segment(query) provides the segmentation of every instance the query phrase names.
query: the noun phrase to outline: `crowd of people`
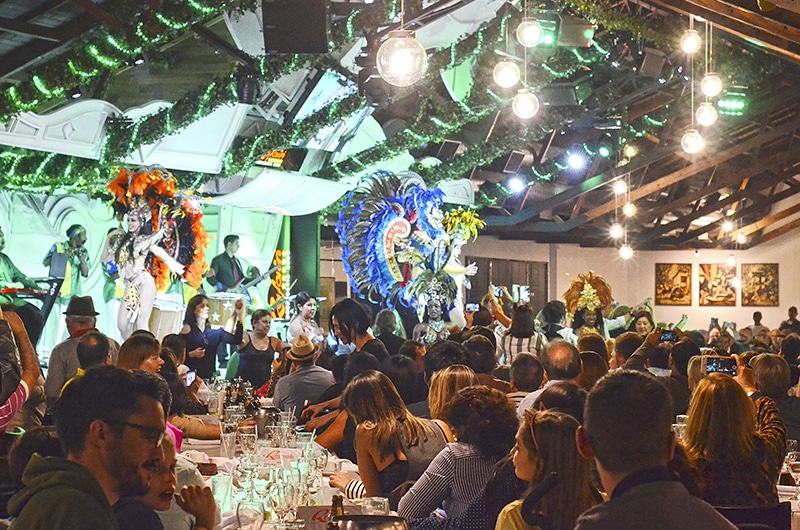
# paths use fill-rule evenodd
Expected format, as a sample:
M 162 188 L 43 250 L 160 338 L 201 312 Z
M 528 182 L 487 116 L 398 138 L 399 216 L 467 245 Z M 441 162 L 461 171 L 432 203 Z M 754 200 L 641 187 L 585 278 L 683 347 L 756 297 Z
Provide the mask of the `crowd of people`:
M 708 330 L 688 331 L 658 323 L 647 303 L 615 316 L 587 307 L 567 326 L 565 303 L 551 300 L 537 316 L 528 303 L 516 303 L 509 318 L 493 288 L 478 311 L 466 313 L 467 327 L 447 326 L 429 342 L 409 339 L 396 312 L 384 308 L 373 322 L 368 308 L 352 298 L 339 301 L 329 313 L 329 337 L 315 320 L 317 300 L 306 292 L 294 298 L 297 314 L 289 343 L 269 334 L 271 318 L 267 311 L 254 311 L 246 323 L 241 304 L 233 310 L 231 332 L 209 326 L 208 296 L 200 294 L 189 300 L 180 332 L 157 340 L 148 330 L 136 330 L 119 345 L 98 329 L 92 297 L 72 296 L 64 313 L 69 338 L 53 349 L 45 380 L 23 324 L 15 312 L 0 312 L 0 361 L 8 360 L 0 390 L 0 431 L 5 432 L 2 515 L 19 529 L 70 528 L 211 529 L 219 522 L 219 510 L 193 463 L 180 454 L 183 438 L 219 438 L 219 426 L 196 415 L 207 412 L 209 380 L 217 369 L 219 344 L 229 343 L 239 348 L 227 362 L 228 377 L 242 377 L 279 409 L 294 411 L 300 425 L 317 432 L 316 442 L 357 464 L 360 478 L 334 472 L 329 483 L 351 498 L 383 496 L 412 529 L 733 528 L 723 508 L 764 509 L 779 506 L 777 488 L 789 439 L 800 439 L 800 340 L 796 309 L 772 332 L 762 324 L 759 312 L 750 326 L 712 323 Z M 727 358 L 729 370 L 713 371 L 711 359 Z M 677 415 L 688 416 L 683 428 L 673 428 Z M 187 385 L 187 374 L 198 376 Z

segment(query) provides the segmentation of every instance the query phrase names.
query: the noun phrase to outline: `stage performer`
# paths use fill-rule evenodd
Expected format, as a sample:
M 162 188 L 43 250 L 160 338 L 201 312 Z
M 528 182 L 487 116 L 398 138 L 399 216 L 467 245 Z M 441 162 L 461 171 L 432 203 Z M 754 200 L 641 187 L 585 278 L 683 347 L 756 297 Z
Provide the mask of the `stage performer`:
M 58 303 L 66 305 L 72 296 L 82 296 L 81 279 L 88 277 L 90 262 L 87 249 L 85 245 L 87 241 L 87 230 L 79 224 L 74 224 L 66 230 L 67 241 L 55 243 L 44 258 L 43 265 L 50 267 L 54 254 L 67 254 L 66 269 L 63 282 L 59 293 Z
M 35 306 L 17 297 L 12 293 L 0 293 L 0 305 L 5 305 L 4 310 L 16 312 L 23 322 L 32 345 L 36 345 L 44 325 L 44 320 L 39 311 Z M 18 269 L 7 255 L 1 251 L 5 248 L 5 237 L 1 227 L 0 230 L 0 289 L 26 288 L 42 292 L 41 288 Z
M 198 294 L 192 297 L 187 304 L 184 319 L 184 327 L 179 331 L 186 341 L 186 365 L 197 372 L 197 376 L 206 379 L 212 378 L 216 367 L 214 360 L 218 347 L 221 343 L 232 344 L 240 344 L 243 339 L 244 331 L 241 319 L 245 303 L 240 299 L 235 302 L 233 314 L 234 333 L 227 332 L 223 327 L 215 329 L 208 326 L 209 310 L 209 298 L 202 294 Z
M 470 276 L 474 276 L 477 272 L 477 267 L 474 262 L 464 266 L 460 261 L 461 250 L 464 244 L 477 238 L 477 229 L 485 227 L 485 222 L 479 218 L 475 212 L 458 207 L 457 209 L 445 214 L 443 224 L 450 240 L 449 252 L 444 269 L 456 283 L 456 291 L 452 309 L 449 314 L 450 321 L 458 324 L 463 329 L 467 324 L 464 313 L 463 298 L 463 288 L 471 289 Z
M 157 291 L 165 289 L 170 281 L 170 272 L 199 289 L 206 267 L 205 254 L 208 238 L 200 220 L 202 216 L 198 206 L 189 199 L 176 197 L 175 181 L 168 172 L 157 169 L 144 169 L 138 172 L 120 169 L 116 177 L 109 185 L 109 190 L 117 197 L 113 204 L 121 226 L 107 235 L 102 258 L 104 262 L 114 261 L 121 270 L 125 283 L 123 300 L 118 313 L 117 324 L 124 341 L 129 337 L 134 328 L 148 330 L 150 316 Z M 121 222 L 125 213 L 128 218 L 128 231 L 123 230 Z
M 603 312 L 612 306 L 613 299 L 610 286 L 602 277 L 589 270 L 588 274 L 580 274 L 563 296 L 567 310 L 574 315 L 572 325 L 577 337 L 587 333 L 597 333 L 608 340 L 610 330 L 626 326 L 628 321 L 625 315 L 612 319 L 604 319 Z
M 224 252 L 214 257 L 208 270 L 205 275 L 209 283 L 215 287 L 217 292 L 230 292 L 239 287 L 246 278 L 241 264 L 239 260 L 235 255 L 239 248 L 239 236 L 235 234 L 228 234 L 223 240 L 225 248 Z

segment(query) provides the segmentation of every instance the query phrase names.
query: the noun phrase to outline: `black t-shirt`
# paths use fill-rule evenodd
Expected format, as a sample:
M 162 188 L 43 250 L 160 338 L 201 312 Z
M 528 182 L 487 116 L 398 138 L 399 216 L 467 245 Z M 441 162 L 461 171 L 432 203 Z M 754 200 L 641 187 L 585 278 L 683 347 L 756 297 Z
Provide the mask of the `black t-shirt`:
M 369 353 L 375 356 L 379 363 L 382 362 L 390 356 L 384 344 L 378 339 L 371 339 L 363 345 L 359 351 Z

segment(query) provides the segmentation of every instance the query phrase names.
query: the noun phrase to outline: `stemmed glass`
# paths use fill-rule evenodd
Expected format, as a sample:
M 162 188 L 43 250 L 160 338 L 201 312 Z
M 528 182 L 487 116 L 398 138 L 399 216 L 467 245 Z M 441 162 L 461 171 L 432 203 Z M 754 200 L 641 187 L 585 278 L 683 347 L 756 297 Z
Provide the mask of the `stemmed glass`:
M 263 502 L 259 500 L 242 500 L 237 505 L 236 513 L 237 529 L 244 530 L 260 530 L 264 524 L 265 518 L 265 511 Z
M 795 483 L 796 486 L 800 486 L 800 452 L 790 452 L 787 456 L 789 471 L 790 474 Z M 792 499 L 797 500 L 800 491 L 796 491 Z
M 254 425 L 239 425 L 237 429 L 239 442 L 242 452 L 247 455 L 252 455 L 256 453 L 258 440 L 256 426 Z
M 269 493 L 270 506 L 277 516 L 279 524 L 284 523 L 287 516 L 294 507 L 295 495 L 296 486 L 289 481 L 283 480 L 279 480 L 271 485 Z

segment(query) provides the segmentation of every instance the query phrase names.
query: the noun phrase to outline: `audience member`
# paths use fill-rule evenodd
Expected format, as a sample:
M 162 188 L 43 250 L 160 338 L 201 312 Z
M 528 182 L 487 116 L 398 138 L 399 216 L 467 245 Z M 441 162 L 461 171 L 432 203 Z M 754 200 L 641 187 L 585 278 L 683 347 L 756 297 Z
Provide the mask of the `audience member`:
M 95 309 L 91 296 L 78 297 L 74 295 L 69 302 L 65 314 L 66 327 L 69 334 L 68 339 L 60 343 L 53 348 L 48 363 L 47 377 L 45 383 L 45 392 L 47 399 L 47 405 L 50 409 L 59 397 L 64 384 L 71 378 L 76 375 L 80 365 L 77 355 L 77 344 L 81 336 L 92 331 L 97 332 L 96 325 L 96 317 L 99 313 Z M 116 342 L 112 341 L 112 363 L 116 362 L 116 353 L 119 346 Z
M 116 366 L 122 369 L 129 370 L 143 370 L 155 373 L 158 373 L 164 363 L 160 356 L 161 352 L 161 347 L 158 341 L 152 336 L 141 333 L 134 333 L 120 346 Z
M 621 368 L 631 356 L 642 344 L 644 340 L 643 336 L 635 332 L 627 331 L 615 339 L 615 347 L 609 359 L 609 366 L 612 370 Z
M 541 330 L 544 334 L 547 340 L 550 341 L 557 339 L 563 339 L 575 344 L 577 343 L 577 337 L 572 329 L 563 325 L 566 317 L 566 309 L 564 303 L 559 300 L 552 300 L 547 302 L 541 312 L 543 323 Z
M 523 500 L 515 501 L 505 507 L 498 517 L 496 528 L 531 528 L 525 521 L 526 516 L 544 517 L 552 529 L 568 530 L 573 528 L 579 515 L 603 500 L 591 484 L 588 464 L 578 452 L 574 442 L 579 423 L 569 415 L 552 411 L 536 411 L 526 410 L 522 424 L 518 429 L 514 454 L 514 465 L 517 477 L 530 483 L 531 490 L 555 473 L 558 480 L 557 489 L 544 495 L 538 502 L 527 506 Z
M 797 308 L 795 306 L 791 306 L 788 310 L 788 319 L 781 322 L 778 328 L 781 331 L 783 331 L 787 334 L 791 333 L 800 334 L 800 321 L 797 320 L 798 312 Z
M 345 344 L 352 344 L 356 347 L 356 351 L 362 351 L 373 354 L 381 363 L 389 354 L 384 344 L 370 333 L 369 329 L 372 322 L 370 316 L 361 304 L 347 297 L 332 308 L 329 317 L 329 326 L 339 340 Z
M 474 335 L 463 343 L 464 347 L 468 350 L 471 356 L 471 360 L 470 365 L 474 371 L 480 384 L 499 390 L 504 393 L 508 393 L 511 389 L 511 385 L 507 382 L 494 377 L 493 373 L 497 364 L 495 354 L 495 349 L 489 340 L 483 336 L 479 335 Z
M 396 311 L 392 309 L 382 309 L 376 316 L 373 328 L 376 338 L 383 343 L 390 356 L 398 355 L 399 351 L 405 340 L 405 334 L 401 325 L 399 327 Z
M 432 461 L 422 476 L 400 500 L 398 510 L 399 516 L 409 518 L 427 516 L 438 507 L 442 507 L 448 517 L 457 517 L 462 514 L 472 500 L 481 490 L 492 475 L 496 463 L 509 452 L 513 445 L 518 423 L 514 408 L 502 392 L 485 386 L 475 386 L 460 390 L 446 406 L 443 416 L 456 436 L 457 442 L 448 444 Z
M 800 356 L 800 335 L 795 333 L 791 333 L 784 337 L 780 344 L 779 355 L 784 358 L 790 367 L 791 375 L 791 385 L 797 385 L 800 374 L 800 369 L 798 369 L 798 359 Z
M 417 373 L 413 362 L 407 357 L 400 355 L 390 357 L 380 364 L 379 370 L 389 378 L 395 386 L 404 402 L 407 406 L 416 401 L 416 389 Z
M 87 372 L 85 376 L 70 384 L 57 402 L 54 413 L 56 428 L 67 458 L 43 458 L 34 454 L 23 475 L 24 488 L 9 501 L 9 511 L 15 518 L 11 528 L 26 530 L 50 530 L 56 528 L 92 528 L 113 529 L 118 527 L 111 508 L 122 496 L 145 494 L 151 472 L 145 466 L 156 454 L 165 435 L 165 415 L 161 402 L 160 388 L 145 379 L 114 367 L 98 367 Z
M 503 364 L 510 365 L 517 354 L 524 352 L 534 353 L 539 354 L 547 341 L 544 334 L 540 333 L 535 330 L 535 320 L 533 310 L 529 303 L 516 306 L 512 314 L 511 324 L 508 330 L 502 335 L 501 344 L 503 359 Z
M 555 340 L 547 345 L 542 351 L 541 359 L 545 372 L 545 383 L 540 389 L 532 392 L 522 400 L 517 410 L 518 417 L 522 418 L 524 411 L 531 407 L 533 403 L 542 391 L 557 381 L 567 381 L 579 384 L 581 372 L 581 359 L 577 348 L 565 340 Z
M 30 397 L 37 395 L 36 388 L 41 379 L 41 371 L 35 349 L 29 339 L 23 321 L 16 312 L 9 311 L 5 312 L 0 307 L 0 366 L 3 374 L 0 394 L 0 433 L 5 432 L 13 422 L 17 421 L 17 415 L 26 404 Z M 41 399 L 41 388 L 37 396 Z
M 329 387 L 335 383 L 331 372 L 315 365 L 315 356 L 316 348 L 309 338 L 304 335 L 298 335 L 293 341 L 291 349 L 286 355 L 294 364 L 293 371 L 279 380 L 276 386 L 273 401 L 274 406 L 283 411 L 293 411 L 295 417 L 299 419 L 303 409 L 307 404 L 316 402 Z
M 687 367 L 687 379 L 688 387 L 691 393 L 699 382 L 705 375 L 702 365 L 702 355 L 694 355 L 689 360 Z
M 538 411 L 549 410 L 554 410 L 568 415 L 574 417 L 581 425 L 583 422 L 583 415 L 584 407 L 587 395 L 587 391 L 581 387 L 573 383 L 565 381 L 558 381 L 544 389 L 534 402 L 530 410 Z
M 764 353 L 754 357 L 748 362 L 753 371 L 756 387 L 760 393 L 768 397 L 774 401 L 779 410 L 781 418 L 786 428 L 787 438 L 796 440 L 800 439 L 800 397 L 787 395 L 791 385 L 789 365 L 783 358 L 774 354 Z M 751 398 L 758 397 L 758 394 L 752 394 Z
M 76 375 L 68 380 L 64 386 L 68 385 L 75 379 L 84 375 L 89 368 L 97 366 L 111 365 L 111 340 L 105 335 L 99 332 L 92 331 L 87 333 L 80 338 L 77 344 L 76 351 L 79 362 L 79 367 Z
M 600 355 L 607 360 L 610 358 L 608 349 L 604 338 L 598 334 L 594 333 L 587 333 L 578 338 L 576 345 L 579 351 L 580 352 L 591 351 Z
M 579 385 L 587 391 L 591 390 L 595 383 L 608 373 L 609 367 L 607 360 L 598 353 L 591 351 L 585 351 L 580 353 L 582 368 L 581 375 L 579 381 Z
M 508 399 L 517 407 L 521 402 L 529 393 L 537 390 L 541 387 L 544 377 L 544 368 L 539 358 L 531 354 L 525 353 L 521 353 L 515 358 L 510 367 L 511 390 L 507 395 Z
M 430 386 L 430 391 L 427 402 L 429 406 L 427 410 L 420 410 L 420 407 L 412 407 L 408 410 L 413 413 L 416 409 L 428 415 L 417 415 L 418 417 L 431 418 L 439 420 L 444 420 L 444 410 L 452 398 L 462 389 L 479 384 L 478 378 L 472 369 L 464 365 L 451 365 L 440 370 L 434 373 L 431 379 Z
M 745 329 L 749 330 L 752 338 L 756 338 L 764 332 L 768 332 L 769 328 L 761 323 L 762 321 L 762 315 L 761 311 L 755 311 L 753 314 L 753 323 L 744 328 L 740 332 Z
M 691 495 L 679 481 L 675 481 L 667 468 L 667 462 L 672 459 L 675 446 L 675 436 L 671 429 L 672 419 L 672 405 L 669 391 L 653 377 L 633 371 L 612 372 L 599 381 L 589 393 L 584 414 L 585 425 L 578 429 L 577 438 L 578 449 L 582 455 L 595 461 L 608 501 L 586 511 L 577 519 L 576 530 L 623 528 L 631 530 L 668 529 L 736 529 L 710 505 Z

